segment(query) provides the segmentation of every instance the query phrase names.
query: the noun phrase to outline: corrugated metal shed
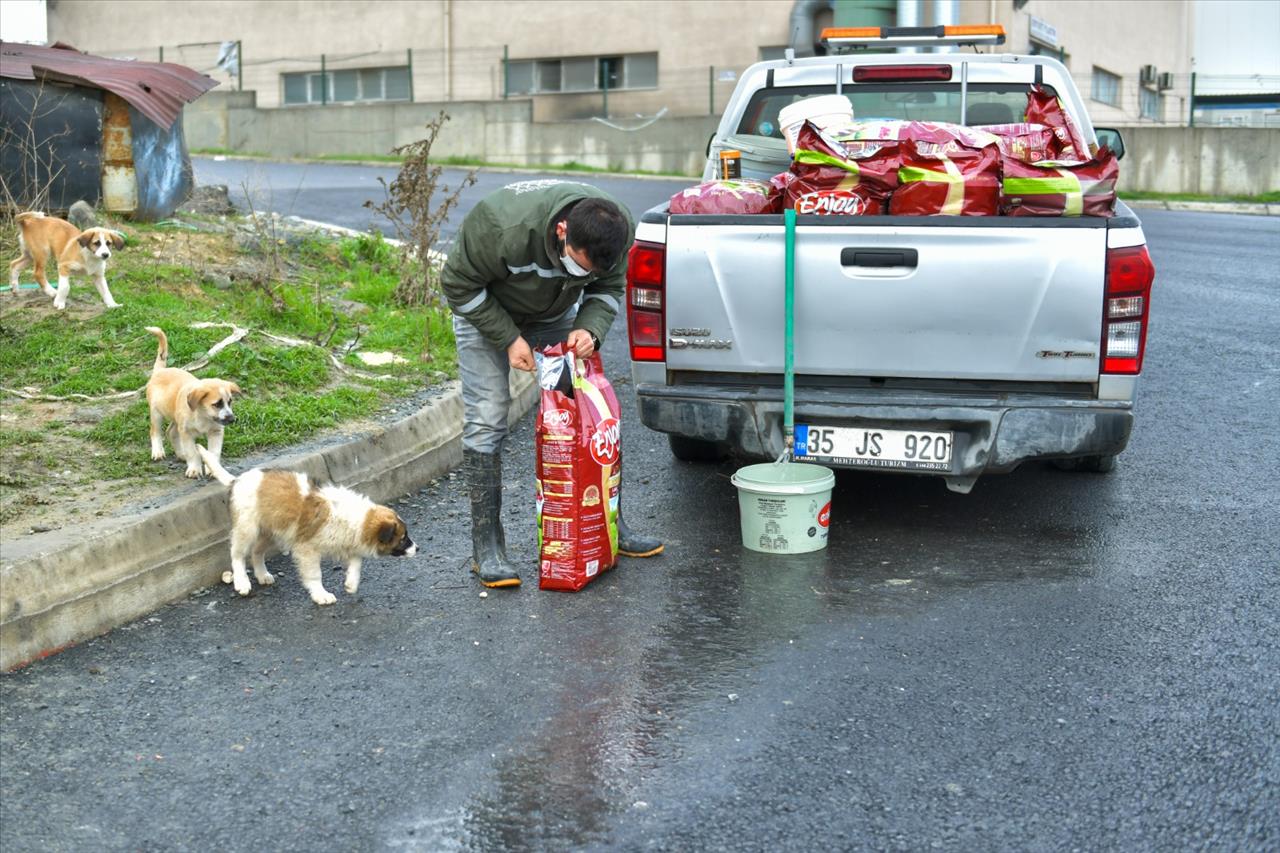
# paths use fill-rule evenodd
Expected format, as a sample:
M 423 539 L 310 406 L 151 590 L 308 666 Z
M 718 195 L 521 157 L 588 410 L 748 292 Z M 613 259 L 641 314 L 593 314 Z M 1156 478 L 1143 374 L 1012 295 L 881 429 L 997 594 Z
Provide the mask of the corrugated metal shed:
M 23 207 L 43 206 L 63 211 L 77 199 L 146 221 L 166 217 L 191 193 L 192 176 L 180 118 L 183 106 L 218 84 L 212 78 L 181 65 L 109 59 L 88 55 L 62 45 L 46 47 L 0 42 L 0 173 L 5 204 Z
M 24 80 L 47 79 L 99 88 L 116 94 L 160 127 L 170 130 L 184 106 L 219 84 L 211 77 L 179 64 L 110 59 L 86 54 L 61 43 L 48 47 L 0 41 L 0 76 Z

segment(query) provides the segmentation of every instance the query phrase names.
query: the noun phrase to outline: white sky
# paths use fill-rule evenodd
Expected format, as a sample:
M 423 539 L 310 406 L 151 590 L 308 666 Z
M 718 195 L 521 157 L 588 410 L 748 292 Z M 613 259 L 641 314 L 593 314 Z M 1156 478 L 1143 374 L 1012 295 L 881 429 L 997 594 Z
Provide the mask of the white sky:
M 47 32 L 45 8 L 45 0 L 0 0 L 0 40 L 44 44 L 47 40 Z
M 1280 75 L 1280 0 L 1196 0 L 1195 19 L 1195 70 L 1202 75 Z

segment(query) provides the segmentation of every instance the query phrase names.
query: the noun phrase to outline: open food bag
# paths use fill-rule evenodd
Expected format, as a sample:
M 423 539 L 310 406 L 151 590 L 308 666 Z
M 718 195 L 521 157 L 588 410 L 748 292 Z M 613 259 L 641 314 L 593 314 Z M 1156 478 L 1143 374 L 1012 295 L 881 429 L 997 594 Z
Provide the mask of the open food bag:
M 1030 163 L 1061 159 L 1062 147 L 1053 129 L 1045 125 L 1026 123 L 986 125 L 974 129 L 989 132 L 998 138 L 1002 154 L 1007 157 Z
M 778 189 L 770 183 L 747 179 L 733 180 L 719 179 L 704 182 L 681 191 L 671 197 L 669 210 L 670 214 L 762 214 L 782 212 L 782 196 Z
M 1033 85 L 1029 91 L 1025 119 L 1027 123 L 1044 125 L 1052 129 L 1058 138 L 1061 149 L 1056 159 L 1079 162 L 1088 161 L 1092 155 L 1080 128 L 1063 107 L 1058 97 L 1049 93 L 1039 85 Z
M 618 550 L 618 528 L 621 461 L 619 403 L 604 372 L 599 353 L 580 360 L 565 344 L 557 344 L 535 353 L 541 398 L 535 430 L 536 454 L 536 499 L 541 589 L 577 591 L 617 562 Z

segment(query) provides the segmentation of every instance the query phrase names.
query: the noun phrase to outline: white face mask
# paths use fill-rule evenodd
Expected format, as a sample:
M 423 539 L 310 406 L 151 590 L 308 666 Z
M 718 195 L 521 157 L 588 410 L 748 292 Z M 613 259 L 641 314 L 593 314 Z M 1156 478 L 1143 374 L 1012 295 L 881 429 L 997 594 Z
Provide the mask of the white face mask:
M 571 257 L 566 253 L 561 256 L 561 260 L 566 270 L 571 276 L 578 277 L 589 275 L 590 271 L 582 267 Z

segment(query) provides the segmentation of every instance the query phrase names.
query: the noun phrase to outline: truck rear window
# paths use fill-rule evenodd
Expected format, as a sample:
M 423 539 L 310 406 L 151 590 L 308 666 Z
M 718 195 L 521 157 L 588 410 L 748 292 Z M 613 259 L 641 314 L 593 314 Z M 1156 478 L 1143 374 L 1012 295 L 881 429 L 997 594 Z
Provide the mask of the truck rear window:
M 972 83 L 968 84 L 966 118 L 961 123 L 960 108 L 960 83 L 890 83 L 856 84 L 845 87 L 842 93 L 851 101 L 856 120 L 893 119 L 948 122 L 981 125 L 1023 122 L 1029 86 L 1025 84 L 994 84 Z M 777 117 L 781 109 L 798 100 L 819 95 L 834 94 L 834 86 L 822 86 L 765 88 L 754 93 L 737 128 L 736 133 L 782 139 Z M 1056 94 L 1052 87 L 1045 86 L 1046 91 Z

